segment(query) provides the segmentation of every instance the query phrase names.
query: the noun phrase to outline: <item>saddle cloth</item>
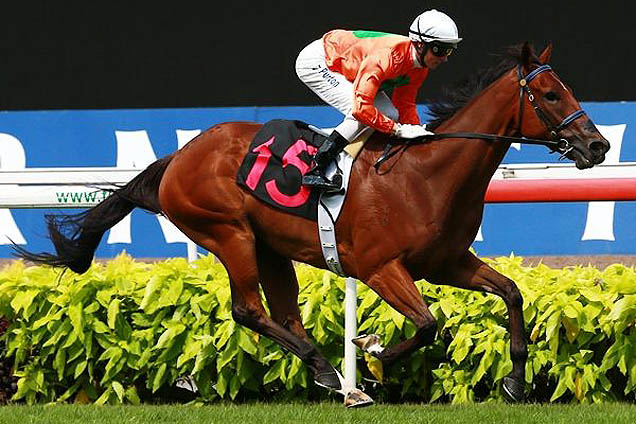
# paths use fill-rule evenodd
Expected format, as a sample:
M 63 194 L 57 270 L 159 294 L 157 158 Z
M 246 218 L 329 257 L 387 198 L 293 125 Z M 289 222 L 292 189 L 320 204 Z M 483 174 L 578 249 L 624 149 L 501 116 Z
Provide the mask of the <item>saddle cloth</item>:
M 316 221 L 321 194 L 319 190 L 307 187 L 301 185 L 301 178 L 310 168 L 313 155 L 326 138 L 326 132 L 301 121 L 276 119 L 268 122 L 258 131 L 250 145 L 237 174 L 237 183 L 263 202 L 282 211 Z M 349 173 L 354 158 L 360 150 L 363 143 L 357 140 L 347 146 L 346 150 L 352 153 L 342 152 L 338 161 L 340 169 L 343 174 L 344 186 L 347 186 Z M 328 177 L 336 172 L 337 168 L 332 163 L 327 172 Z M 343 201 L 345 195 L 340 193 Z

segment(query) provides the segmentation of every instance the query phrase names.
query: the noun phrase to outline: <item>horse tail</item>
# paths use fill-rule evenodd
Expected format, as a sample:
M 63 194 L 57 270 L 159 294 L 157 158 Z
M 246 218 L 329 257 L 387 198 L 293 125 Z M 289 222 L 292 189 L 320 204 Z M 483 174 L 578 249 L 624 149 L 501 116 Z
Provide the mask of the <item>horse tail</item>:
M 14 244 L 15 256 L 34 263 L 57 267 L 68 268 L 77 273 L 84 273 L 90 266 L 96 249 L 104 233 L 116 224 L 132 211 L 136 206 L 158 214 L 162 212 L 158 199 L 158 189 L 165 170 L 172 159 L 171 155 L 161 158 L 153 163 L 129 182 L 120 188 L 110 190 L 112 194 L 97 205 L 86 211 L 75 214 L 55 214 L 45 215 L 50 240 L 54 245 L 56 254 L 44 253 L 32 253 Z

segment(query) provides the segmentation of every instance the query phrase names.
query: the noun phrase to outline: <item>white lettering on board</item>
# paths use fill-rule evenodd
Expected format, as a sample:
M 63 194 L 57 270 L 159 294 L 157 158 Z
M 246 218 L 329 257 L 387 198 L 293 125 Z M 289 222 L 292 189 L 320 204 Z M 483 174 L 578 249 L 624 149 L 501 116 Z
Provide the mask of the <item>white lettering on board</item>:
M 614 210 L 615 202 L 611 201 L 601 201 L 597 202 L 589 202 L 588 207 L 586 223 L 583 235 L 581 240 L 600 240 L 615 241 L 614 230 Z M 626 128 L 626 124 L 620 124 L 618 125 L 595 125 L 601 133 L 610 143 L 611 148 L 607 154 L 604 164 L 618 164 L 620 161 L 620 155 L 624 133 Z M 482 228 L 480 225 L 475 241 L 483 241 Z
M 614 210 L 615 202 L 611 201 L 600 201 L 598 202 L 590 202 L 588 206 L 587 216 L 585 228 L 581 240 L 603 240 L 614 241 Z M 620 160 L 620 155 L 626 124 L 618 125 L 595 125 L 601 133 L 610 143 L 611 148 L 607 154 L 604 164 L 618 164 Z
M 183 130 L 177 129 L 176 132 L 178 144 L 178 149 L 180 149 L 184 146 L 190 141 L 201 133 L 201 130 L 197 129 L 193 130 Z
M 153 149 L 148 135 L 145 130 L 139 130 L 137 131 L 115 131 L 115 135 L 117 142 L 117 162 L 116 166 L 119 168 L 135 168 L 144 169 L 158 159 Z M 131 243 L 131 218 L 130 214 L 121 221 L 110 229 L 107 243 L 111 244 L 116 243 Z M 157 215 L 158 221 L 161 227 L 164 238 L 167 243 L 187 242 L 188 238 L 170 222 L 165 217 Z M 191 138 L 199 134 L 201 130 L 177 130 L 177 137 L 179 147 L 186 144 Z
M 19 139 L 9 134 L 4 133 L 0 133 L 0 169 L 7 170 L 20 170 L 25 168 L 26 164 L 26 157 L 24 149 Z M 26 244 L 26 241 L 16 224 L 9 209 L 0 209 L 0 245 L 9 245 L 12 241 L 17 244 Z M 5 187 L 10 189 L 10 186 Z

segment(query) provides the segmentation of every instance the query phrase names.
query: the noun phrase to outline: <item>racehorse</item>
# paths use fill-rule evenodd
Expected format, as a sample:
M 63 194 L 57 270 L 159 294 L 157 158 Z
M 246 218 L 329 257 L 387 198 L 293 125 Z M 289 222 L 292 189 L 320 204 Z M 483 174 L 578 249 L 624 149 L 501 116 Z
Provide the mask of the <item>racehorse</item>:
M 434 119 L 428 126 L 440 134 L 473 131 L 497 136 L 490 139 L 449 138 L 411 143 L 392 159 L 389 169 L 378 173 L 374 167 L 390 136 L 375 132 L 354 163 L 346 201 L 336 225 L 339 258 L 346 274 L 364 282 L 389 304 L 413 322 L 417 329 L 414 336 L 393 346 L 371 351 L 386 366 L 433 342 L 437 330 L 436 322 L 413 281 L 418 280 L 492 293 L 504 299 L 509 315 L 511 373 L 503 379 L 503 391 L 512 402 L 524 400 L 524 377 L 527 349 L 522 310 L 522 296 L 514 282 L 488 266 L 469 251 L 481 223 L 487 186 L 515 136 L 552 140 L 580 170 L 602 162 L 610 145 L 581 109 L 572 92 L 547 65 L 552 48 L 549 44 L 538 57 L 528 42 L 513 48 L 500 64 L 476 73 L 431 106 Z M 47 216 L 49 234 L 57 252 L 34 254 L 18 248 L 18 255 L 32 262 L 64 267 L 81 274 L 88 269 L 101 236 L 136 207 L 163 214 L 198 245 L 215 254 L 228 271 L 234 320 L 287 348 L 307 365 L 318 385 L 339 390 L 342 384 L 336 371 L 312 343 L 304 330 L 297 302 L 298 286 L 292 260 L 326 269 L 319 242 L 316 222 L 284 213 L 255 199 L 236 183 L 237 172 L 260 123 L 232 122 L 216 125 L 189 142 L 184 148 L 154 163 L 98 205 L 78 215 Z M 263 290 L 272 315 L 267 314 L 261 301 L 259 283 Z

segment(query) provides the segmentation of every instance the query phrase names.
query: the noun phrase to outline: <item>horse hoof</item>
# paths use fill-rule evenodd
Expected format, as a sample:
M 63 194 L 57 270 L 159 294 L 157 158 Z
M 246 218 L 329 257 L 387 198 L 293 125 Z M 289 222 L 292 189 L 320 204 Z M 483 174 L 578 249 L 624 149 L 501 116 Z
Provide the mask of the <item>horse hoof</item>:
M 351 341 L 363 351 L 375 356 L 385 350 L 381 344 L 381 340 L 379 336 L 375 334 L 368 335 L 364 334 L 351 339 L 353 340 Z
M 314 381 L 317 385 L 328 389 L 339 390 L 342 388 L 339 376 L 335 371 L 329 371 L 324 373 L 314 374 Z
M 504 394 L 506 401 L 510 403 L 514 403 L 523 402 L 525 399 L 525 391 L 524 384 L 515 379 L 511 377 L 504 377 L 502 386 Z
M 344 402 L 345 407 L 350 408 L 359 408 L 369 406 L 374 403 L 373 399 L 365 393 L 355 387 L 354 389 L 350 390 L 345 397 Z

